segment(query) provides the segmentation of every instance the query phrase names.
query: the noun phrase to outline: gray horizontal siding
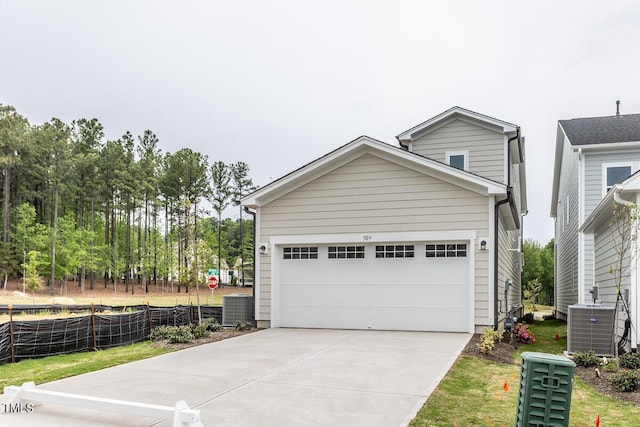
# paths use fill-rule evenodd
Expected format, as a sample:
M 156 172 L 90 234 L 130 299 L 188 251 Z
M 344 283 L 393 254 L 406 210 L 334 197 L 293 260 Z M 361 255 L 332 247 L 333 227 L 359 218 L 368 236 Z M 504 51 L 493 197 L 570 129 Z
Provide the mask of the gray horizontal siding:
M 505 182 L 504 155 L 505 142 L 503 134 L 462 120 L 454 120 L 441 127 L 415 140 L 412 145 L 412 151 L 423 156 L 442 162 L 446 160 L 445 153 L 448 151 L 469 150 L 469 171 L 478 175 L 503 183 Z
M 596 231 L 594 238 L 595 270 L 595 281 L 598 285 L 600 302 L 611 306 L 615 305 L 617 301 L 617 282 L 619 275 L 615 272 L 619 267 L 620 254 L 619 237 L 616 233 L 616 228 L 605 224 Z M 621 290 L 630 289 L 630 257 L 628 251 L 624 256 L 622 261 Z M 616 334 L 618 338 L 623 334 L 626 315 L 620 307 L 618 313 L 618 326 Z
M 568 306 L 578 303 L 579 265 L 578 266 L 579 237 L 578 230 L 580 221 L 579 214 L 580 201 L 579 196 L 579 174 L 577 154 L 572 152 L 566 140 L 563 147 L 562 167 L 559 181 L 557 216 L 555 224 L 555 242 L 556 246 L 555 255 L 555 307 L 558 312 L 568 315 Z M 569 220 L 567 223 L 567 209 L 569 209 Z M 567 205 L 567 195 L 569 195 L 569 202 Z
M 271 236 L 291 235 L 336 234 L 396 232 L 414 232 L 465 230 L 474 230 L 478 236 L 488 236 L 489 207 L 488 198 L 401 166 L 381 158 L 367 154 L 295 190 L 260 208 L 260 238 L 262 242 L 269 242 Z M 476 323 L 487 324 L 488 315 L 488 254 L 477 252 L 476 257 L 475 283 Z M 260 256 L 260 263 L 260 315 L 262 320 L 269 320 L 271 308 L 271 256 Z

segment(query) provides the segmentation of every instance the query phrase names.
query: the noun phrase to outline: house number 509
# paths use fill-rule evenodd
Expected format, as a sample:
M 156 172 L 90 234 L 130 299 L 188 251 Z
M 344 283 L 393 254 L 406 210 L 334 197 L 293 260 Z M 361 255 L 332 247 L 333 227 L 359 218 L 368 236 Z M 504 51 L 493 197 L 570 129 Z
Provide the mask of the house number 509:
M 363 235 L 363 241 L 368 241 L 372 240 L 372 236 L 370 235 Z

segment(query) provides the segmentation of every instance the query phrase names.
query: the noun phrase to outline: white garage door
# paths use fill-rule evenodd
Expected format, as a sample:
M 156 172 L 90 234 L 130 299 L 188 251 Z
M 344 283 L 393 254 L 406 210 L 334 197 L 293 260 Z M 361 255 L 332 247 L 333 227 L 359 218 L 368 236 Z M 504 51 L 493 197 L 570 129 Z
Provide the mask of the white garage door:
M 277 326 L 286 327 L 435 331 L 469 332 L 471 317 L 469 242 L 404 242 L 379 244 L 281 245 L 277 249 L 278 264 L 276 300 Z

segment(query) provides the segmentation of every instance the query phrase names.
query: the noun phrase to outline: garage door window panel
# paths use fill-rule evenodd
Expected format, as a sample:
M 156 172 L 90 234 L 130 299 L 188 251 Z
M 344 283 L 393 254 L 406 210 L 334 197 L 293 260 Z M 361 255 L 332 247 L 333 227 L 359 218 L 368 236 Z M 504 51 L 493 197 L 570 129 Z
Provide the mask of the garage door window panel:
M 318 247 L 283 247 L 283 260 L 299 260 L 318 259 Z
M 364 246 L 328 246 L 328 259 L 365 259 L 365 251 Z
M 458 258 L 467 257 L 467 244 L 459 243 L 439 243 L 435 244 L 426 244 L 426 258 Z
M 377 245 L 376 248 L 376 258 L 414 258 L 415 250 L 414 245 Z

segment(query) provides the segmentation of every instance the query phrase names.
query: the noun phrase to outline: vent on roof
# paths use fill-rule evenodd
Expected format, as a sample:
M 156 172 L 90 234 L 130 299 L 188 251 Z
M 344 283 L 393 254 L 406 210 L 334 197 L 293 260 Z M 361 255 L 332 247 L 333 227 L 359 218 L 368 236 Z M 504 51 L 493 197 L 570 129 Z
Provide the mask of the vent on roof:
M 620 101 L 618 99 L 616 102 L 616 117 L 619 117 L 620 115 L 620 108 L 619 110 L 620 105 Z
M 254 313 L 254 299 L 251 295 L 241 294 L 231 294 L 223 296 L 222 326 L 228 327 L 235 326 L 235 322 L 242 322 L 253 321 Z
M 614 334 L 614 326 L 615 308 L 598 304 L 580 304 L 568 306 L 568 352 L 571 353 L 593 351 L 599 356 L 613 356 L 615 339 Z

